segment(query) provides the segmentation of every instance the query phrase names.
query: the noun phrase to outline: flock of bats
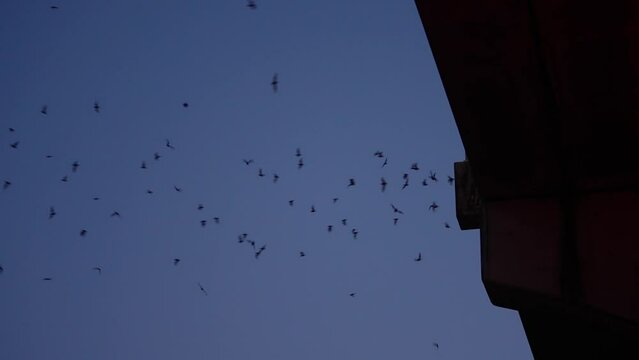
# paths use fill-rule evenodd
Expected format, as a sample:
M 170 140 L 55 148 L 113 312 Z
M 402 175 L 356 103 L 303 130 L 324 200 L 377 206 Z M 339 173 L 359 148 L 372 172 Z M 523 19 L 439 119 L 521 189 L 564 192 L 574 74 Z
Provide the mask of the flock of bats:
M 243 233 L 238 236 L 238 242 L 247 244 L 252 247 L 255 260 L 259 258 L 266 249 L 266 244 L 258 247 L 255 241 L 248 238 L 248 233 Z M 439 180 L 436 172 L 430 170 L 428 175 L 421 182 L 421 186 L 427 186 L 431 183 L 437 183 Z M 297 148 L 294 154 L 297 159 L 297 169 L 302 170 L 305 165 L 301 149 Z M 390 206 L 395 216 L 392 220 L 394 225 L 398 224 L 399 216 L 405 213 L 391 202 Z M 278 93 L 279 81 L 278 74 L 274 73 L 270 83 L 273 92 Z M 381 168 L 388 166 L 388 159 L 382 151 L 375 151 L 372 155 L 383 160 Z M 409 185 L 410 174 L 406 171 L 402 177 L 403 181 L 401 185 L 402 190 L 406 189 Z M 380 191 L 385 192 L 390 183 L 382 176 L 379 181 Z M 48 219 L 53 220 L 58 214 L 54 206 L 49 206 Z M 75 161 L 70 165 L 71 174 L 79 171 L 80 165 L 79 161 Z M 5 179 L 2 186 L 3 191 L 8 191 L 13 185 L 12 181 Z M 20 140 L 15 140 L 8 145 L 12 149 L 17 151 L 20 147 Z M 358 184 L 355 178 L 349 178 L 346 184 L 347 188 L 354 187 Z M 248 0 L 247 7 L 253 10 L 258 9 L 255 0 Z M 177 150 L 169 139 L 165 139 L 165 147 L 170 150 Z M 95 101 L 93 105 L 94 112 L 99 114 L 102 108 L 99 102 Z M 435 212 L 439 206 L 434 200 L 428 207 L 429 211 Z M 43 105 L 40 109 L 40 113 L 45 116 L 49 113 L 48 105 Z M 241 159 L 246 166 L 251 166 L 256 162 L 252 159 Z M 420 171 L 419 163 L 412 163 L 409 169 L 413 171 Z M 209 295 L 206 288 L 198 281 L 199 290 L 205 295 Z M 351 228 L 352 239 L 357 239 L 359 232 L 356 228 Z M 99 275 L 102 275 L 102 267 L 96 266 L 91 269 Z M 163 157 L 159 152 L 155 152 L 153 156 L 154 162 L 159 160 Z M 260 178 L 266 176 L 262 168 L 257 168 L 257 174 Z M 146 160 L 142 160 L 139 168 L 145 170 L 148 168 Z M 83 228 L 79 231 L 80 236 L 85 237 L 89 231 Z M 420 251 L 413 260 L 417 262 L 422 261 L 422 255 Z M 276 172 L 272 177 L 273 183 L 277 183 L 280 177 Z M 182 260 L 175 257 L 172 261 L 173 266 L 177 266 Z M 118 210 L 111 212 L 110 217 L 121 217 Z M 214 224 L 220 224 L 221 217 L 212 217 Z M 69 175 L 65 175 L 59 180 L 63 182 L 69 182 Z M 200 220 L 200 226 L 204 227 L 208 225 L 208 220 Z M 448 185 L 452 185 L 454 181 L 453 177 L 447 176 Z M 295 199 L 290 199 L 287 204 L 291 207 L 295 206 Z M 176 192 L 182 192 L 182 188 L 176 185 L 172 186 Z M 348 226 L 348 221 L 345 217 L 341 222 L 342 226 Z M 53 277 L 47 276 L 42 278 L 43 281 L 52 281 Z M 189 108 L 189 102 L 182 102 L 182 108 Z M 204 210 L 204 204 L 197 204 L 197 210 Z M 327 232 L 333 232 L 333 225 L 327 225 Z M 50 10 L 59 10 L 60 6 L 52 5 Z M 311 204 L 310 212 L 315 214 L 316 208 Z M 299 257 L 305 257 L 306 253 L 299 250 Z M 433 347 L 439 350 L 439 344 L 433 341 Z M 351 298 L 356 296 L 357 292 L 352 292 L 348 294 Z M 154 194 L 153 190 L 147 189 L 146 194 Z M 334 197 L 331 202 L 336 203 L 340 198 Z M 5 270 L 0 263 L 0 275 Z M 15 133 L 15 129 L 10 127 L 8 132 Z M 47 153 L 46 158 L 50 159 L 54 156 Z M 444 226 L 450 228 L 449 224 L 445 221 Z M 93 200 L 100 200 L 100 197 L 93 197 Z

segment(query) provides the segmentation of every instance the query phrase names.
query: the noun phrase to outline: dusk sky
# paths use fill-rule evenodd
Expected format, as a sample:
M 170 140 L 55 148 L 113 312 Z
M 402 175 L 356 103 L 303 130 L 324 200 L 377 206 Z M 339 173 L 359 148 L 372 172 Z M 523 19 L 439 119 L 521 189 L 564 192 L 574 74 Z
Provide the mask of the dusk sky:
M 455 217 L 454 188 L 446 180 L 453 175 L 453 163 L 464 159 L 464 150 L 415 5 L 412 0 L 256 0 L 257 9 L 249 9 L 247 0 L 75 0 L 0 0 L 0 183 L 0 315 L 0 359 L 231 359 L 532 359 L 518 313 L 491 305 L 480 278 L 479 231 L 460 231 Z M 270 85 L 277 72 L 277 93 Z M 381 177 L 389 184 L 381 192 Z M 435 171 L 438 182 L 427 177 Z

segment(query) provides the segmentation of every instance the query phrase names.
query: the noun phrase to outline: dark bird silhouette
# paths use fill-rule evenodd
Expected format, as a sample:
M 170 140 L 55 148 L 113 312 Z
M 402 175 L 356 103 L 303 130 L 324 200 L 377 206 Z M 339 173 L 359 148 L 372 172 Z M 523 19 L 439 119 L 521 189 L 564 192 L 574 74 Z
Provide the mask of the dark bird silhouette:
M 357 239 L 358 233 L 359 233 L 357 229 L 353 228 L 351 232 L 353 236 L 354 239 Z
M 301 157 L 302 155 L 300 148 L 297 148 L 296 151 L 295 156 L 297 157 Z
M 49 210 L 49 213 L 48 218 L 51 219 L 57 215 L 57 214 L 54 207 L 52 205 Z
M 334 204 L 340 199 L 336 197 L 332 199 L 333 204 Z
M 98 101 L 94 102 L 94 106 L 93 107 L 95 112 L 98 113 L 99 113 L 101 108 L 98 102 L 96 102 Z
M 438 182 L 438 180 L 436 176 L 436 172 L 431 171 L 430 170 L 428 178 L 429 177 L 433 182 Z
M 207 223 L 207 220 L 200 220 L 200 223 L 202 227 L 205 227 Z
M 88 230 L 83 229 L 80 231 L 80 235 L 84 237 L 85 235 L 86 237 L 87 231 Z
M 437 342 L 433 342 L 433 347 L 437 350 L 439 350 L 439 344 Z
M 175 150 L 175 148 L 171 143 L 169 139 L 165 139 L 165 146 L 170 149 Z
M 92 199 L 95 201 L 100 200 L 100 198 L 98 197 L 93 197 Z
M 50 277 L 45 277 L 41 279 L 44 281 L 50 281 L 53 279 Z
M 384 167 L 388 164 L 388 159 L 386 156 L 385 159 L 381 167 L 383 168 Z
M 175 266 L 179 265 L 177 264 L 182 260 L 178 258 L 174 258 L 173 261 L 173 265 Z
M 187 102 L 185 102 L 181 105 L 185 108 L 188 108 L 189 107 L 189 103 Z
M 116 217 L 121 218 L 121 216 L 119 212 L 117 211 L 113 211 L 110 216 L 111 217 Z
M 94 267 L 91 269 L 97 271 L 100 276 L 101 274 L 102 268 L 100 267 Z
M 453 183 L 455 179 L 449 175 L 447 178 L 447 181 L 449 185 L 453 185 Z
M 12 184 L 12 182 L 5 180 L 3 184 L 3 190 L 5 190 L 9 188 Z
M 79 167 L 79 163 L 78 161 L 74 161 L 72 165 L 72 172 L 77 172 L 77 171 Z
M 262 169 L 260 168 L 258 172 L 258 176 L 260 177 L 264 177 L 265 176 Z
M 246 240 L 252 247 L 254 251 L 255 249 L 256 245 L 255 241 L 251 240 Z
M 238 238 L 238 243 L 243 243 L 245 240 L 245 238 L 241 235 L 239 235 Z
M 397 207 L 392 204 L 391 205 L 391 206 L 393 210 L 394 213 L 398 213 L 403 215 L 404 214 L 403 211 L 399 210 Z
M 409 181 L 407 177 L 402 186 L 402 190 L 403 190 L 409 185 Z
M 252 159 L 243 159 L 243 161 L 247 166 L 254 162 L 254 160 Z
M 142 169 L 147 169 L 147 166 L 145 161 L 142 161 L 142 163 L 140 167 Z
M 397 225 L 399 219 L 398 218 L 394 218 L 393 220 L 393 224 L 396 225 Z
M 48 159 L 53 158 L 53 156 L 51 155 L 46 155 L 45 157 Z
M 178 192 L 182 192 L 182 188 L 180 188 L 174 185 L 174 189 Z
M 10 144 L 10 147 L 14 149 L 17 149 L 20 142 L 18 141 L 15 142 Z
M 438 207 L 439 207 L 437 203 L 436 202 L 432 202 L 431 205 L 429 205 L 428 209 L 434 212 L 435 212 Z
M 201 285 L 202 284 L 198 282 L 198 285 L 200 290 L 204 295 L 208 296 L 208 294 L 204 287 Z
M 53 5 L 49 7 L 51 8 L 50 9 L 54 10 L 58 10 L 60 8 L 57 6 Z
M 68 176 L 65 175 L 61 180 L 63 182 L 68 182 Z
M 274 93 L 276 93 L 278 90 L 278 86 L 279 82 L 278 79 L 278 75 L 279 74 L 275 73 L 272 78 L 271 85 Z
M 404 173 L 402 178 L 405 180 L 408 180 L 409 175 L 407 174 L 409 173 Z
M 305 257 L 306 256 L 304 252 L 302 251 L 300 251 L 299 254 L 300 257 Z
M 380 185 L 381 183 L 381 191 L 384 192 L 386 188 L 387 184 L 387 182 L 383 176 L 381 179 Z
M 9 132 L 15 132 L 15 129 L 11 127 L 8 128 Z
M 161 157 L 161 155 L 157 152 L 155 152 L 154 155 L 154 160 L 159 160 Z
M 428 183 L 426 178 L 424 178 L 422 182 L 422 186 L 428 186 Z
M 353 292 L 348 294 L 350 295 L 348 296 L 352 297 L 355 297 L 357 293 Z
M 254 0 L 248 0 L 248 2 L 247 7 L 248 7 L 253 10 L 254 10 L 258 7 L 257 6 Z
M 201 210 L 205 207 L 201 204 L 198 204 L 197 209 L 197 210 Z
M 149 189 L 146 190 L 147 194 L 153 194 L 153 191 Z
M 332 232 L 333 226 L 332 225 L 328 225 L 327 230 L 329 231 L 327 232 Z
M 259 248 L 260 249 L 255 252 L 255 258 L 258 259 L 262 252 L 265 250 L 266 246 L 267 245 L 263 245 L 263 246 Z
M 1 265 L 0 268 L 0 274 L 4 272 L 4 269 Z
M 374 154 L 374 156 L 379 158 L 383 158 L 384 156 L 382 151 L 376 151 Z
M 273 176 L 273 183 L 277 183 L 278 179 L 279 179 L 279 175 L 275 174 Z
M 355 186 L 355 180 L 352 178 L 349 179 L 349 185 L 348 183 L 347 187 Z
M 312 204 L 310 212 L 313 213 L 317 212 L 316 211 L 315 206 L 314 208 L 314 204 L 313 206 Z
M 289 200 L 288 202 L 290 207 L 294 206 L 294 200 Z
M 449 223 L 447 222 L 445 222 L 444 225 L 444 227 L 449 229 L 450 227 Z
M 47 105 L 43 105 L 40 112 L 42 113 L 40 114 L 47 115 L 48 113 L 48 109 Z
M 418 257 L 414 259 L 414 261 L 418 262 L 422 260 L 422 256 L 420 251 L 418 254 Z
M 413 163 L 411 167 L 411 171 L 412 170 L 418 171 L 419 170 L 418 163 Z
M 298 161 L 298 170 L 302 168 L 304 165 L 303 158 L 300 158 Z
M 342 219 L 341 221 L 344 227 L 345 226 L 347 225 L 347 219 Z
M 220 222 L 220 218 L 218 217 L 214 217 L 213 219 L 216 224 L 219 224 Z

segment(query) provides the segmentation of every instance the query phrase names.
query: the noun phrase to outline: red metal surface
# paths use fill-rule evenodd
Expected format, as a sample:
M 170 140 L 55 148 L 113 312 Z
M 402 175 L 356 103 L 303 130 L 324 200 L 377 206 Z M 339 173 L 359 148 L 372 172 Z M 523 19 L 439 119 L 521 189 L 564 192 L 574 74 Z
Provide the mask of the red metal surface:
M 482 277 L 485 282 L 489 282 L 556 299 L 561 298 L 560 277 L 560 245 L 561 217 L 559 205 L 554 199 L 525 199 L 523 200 L 499 201 L 486 204 L 482 232 Z
M 639 322 L 639 237 L 637 223 L 639 219 L 639 192 L 625 192 L 609 193 L 601 192 L 583 197 L 578 208 L 577 225 L 577 236 L 580 241 L 578 246 L 584 302 L 589 305 L 616 316 Z

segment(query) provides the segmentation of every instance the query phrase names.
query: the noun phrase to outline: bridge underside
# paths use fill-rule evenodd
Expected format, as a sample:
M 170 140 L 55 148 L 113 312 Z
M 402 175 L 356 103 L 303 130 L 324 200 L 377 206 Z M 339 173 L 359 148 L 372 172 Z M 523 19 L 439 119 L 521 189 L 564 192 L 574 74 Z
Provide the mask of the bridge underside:
M 467 155 L 467 161 L 455 164 L 458 220 L 462 229 L 481 229 L 482 281 L 493 304 L 518 310 L 534 355 L 538 359 L 580 355 L 584 358 L 608 358 L 623 351 L 639 352 L 635 343 L 639 336 L 639 229 L 633 222 L 639 220 L 639 42 L 639 2 L 629 0 L 605 3 L 570 0 L 541 0 L 537 1 L 415 0 Z M 569 342 L 569 333 L 578 337 L 580 342 Z

